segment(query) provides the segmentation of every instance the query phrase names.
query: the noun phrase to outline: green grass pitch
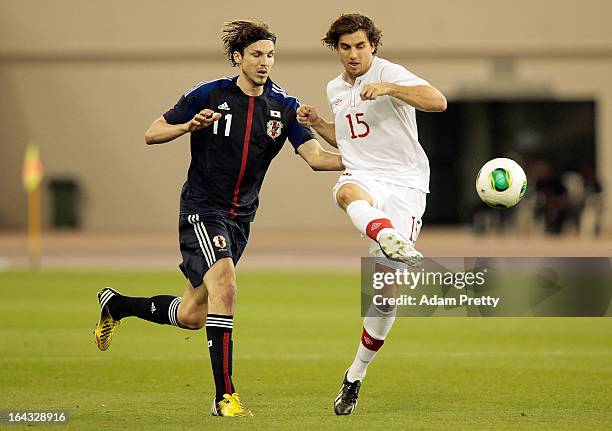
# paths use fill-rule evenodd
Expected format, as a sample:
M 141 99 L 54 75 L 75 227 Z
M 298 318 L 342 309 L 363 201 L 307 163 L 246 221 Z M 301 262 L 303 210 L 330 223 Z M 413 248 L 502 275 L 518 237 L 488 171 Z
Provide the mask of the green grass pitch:
M 100 430 L 130 429 L 155 430 L 188 430 L 217 429 L 221 422 L 232 429 L 444 429 L 556 429 L 608 429 L 612 421 L 612 318 L 399 318 L 364 383 L 360 402 L 352 417 L 336 417 L 331 406 L 342 377 L 355 352 L 361 327 L 359 312 L 359 280 L 357 274 L 308 273 L 239 273 L 239 295 L 235 323 L 234 378 L 242 400 L 254 411 L 254 418 L 212 418 L 209 411 L 213 391 L 210 365 L 203 331 L 192 332 L 130 319 L 122 323 L 108 352 L 98 352 L 91 335 L 99 313 L 94 293 L 106 284 L 131 295 L 182 294 L 184 281 L 178 272 L 0 272 L 0 410 L 68 410 L 70 424 L 51 429 Z

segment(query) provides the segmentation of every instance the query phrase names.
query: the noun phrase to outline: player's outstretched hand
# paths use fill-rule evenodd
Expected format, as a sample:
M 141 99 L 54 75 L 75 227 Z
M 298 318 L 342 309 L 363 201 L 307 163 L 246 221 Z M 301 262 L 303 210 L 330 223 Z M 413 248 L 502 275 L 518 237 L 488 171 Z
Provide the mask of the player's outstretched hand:
M 203 129 L 203 128 L 207 127 L 215 121 L 221 118 L 221 113 L 216 113 L 210 109 L 204 109 L 197 114 L 193 118 L 187 125 L 187 131 L 192 132 Z
M 364 85 L 360 94 L 360 98 L 365 101 L 366 100 L 374 100 L 380 96 L 384 96 L 389 94 L 390 88 L 386 83 L 377 83 L 375 84 L 368 84 Z
M 319 117 L 315 107 L 307 105 L 302 105 L 298 108 L 296 117 L 298 122 L 303 125 L 312 126 L 316 121 Z

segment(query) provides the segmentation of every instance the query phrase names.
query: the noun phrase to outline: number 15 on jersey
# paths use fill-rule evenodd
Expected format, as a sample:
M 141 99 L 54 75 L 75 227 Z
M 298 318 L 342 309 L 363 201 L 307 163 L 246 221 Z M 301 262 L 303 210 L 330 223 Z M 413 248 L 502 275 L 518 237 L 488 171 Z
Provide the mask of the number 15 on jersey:
M 351 133 L 351 138 L 353 139 L 362 138 L 368 136 L 370 131 L 370 127 L 365 121 L 359 118 L 365 115 L 364 113 L 354 113 L 355 121 L 355 126 L 352 118 L 353 114 L 347 114 L 346 117 L 348 121 Z M 362 132 L 357 134 L 355 129 L 356 125 L 358 128 L 357 132 Z

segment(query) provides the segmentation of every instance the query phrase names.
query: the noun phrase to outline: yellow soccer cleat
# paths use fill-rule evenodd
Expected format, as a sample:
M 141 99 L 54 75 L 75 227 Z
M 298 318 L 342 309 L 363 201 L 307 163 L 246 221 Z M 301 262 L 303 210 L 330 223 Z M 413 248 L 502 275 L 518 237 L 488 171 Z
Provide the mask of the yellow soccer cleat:
M 109 299 L 118 294 L 119 293 L 108 287 L 97 293 L 98 301 L 101 308 L 101 316 L 94 332 L 96 344 L 101 351 L 107 350 L 110 346 L 115 329 L 120 324 L 120 320 L 114 320 L 110 314 L 107 304 Z
M 244 416 L 253 416 L 252 412 L 240 402 L 239 397 L 237 393 L 233 393 L 232 395 L 226 394 L 223 395 L 223 398 L 220 402 L 216 403 L 214 399 L 212 405 L 211 412 L 213 416 L 233 416 L 237 417 Z

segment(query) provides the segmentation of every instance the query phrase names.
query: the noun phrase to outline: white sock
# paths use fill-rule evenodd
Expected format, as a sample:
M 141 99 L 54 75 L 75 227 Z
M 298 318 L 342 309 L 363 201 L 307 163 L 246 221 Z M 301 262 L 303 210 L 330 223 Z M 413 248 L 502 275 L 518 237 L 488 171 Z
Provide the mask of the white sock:
M 373 207 L 365 200 L 357 200 L 350 203 L 346 208 L 346 212 L 354 225 L 362 234 L 366 235 L 376 241 L 382 230 L 393 229 L 393 226 L 387 215 L 382 211 Z
M 347 372 L 347 379 L 351 382 L 358 380 L 362 381 L 366 375 L 368 366 L 373 360 L 389 332 L 394 322 L 396 315 L 396 309 L 386 313 L 379 310 L 372 304 L 364 319 L 364 330 L 353 362 Z

